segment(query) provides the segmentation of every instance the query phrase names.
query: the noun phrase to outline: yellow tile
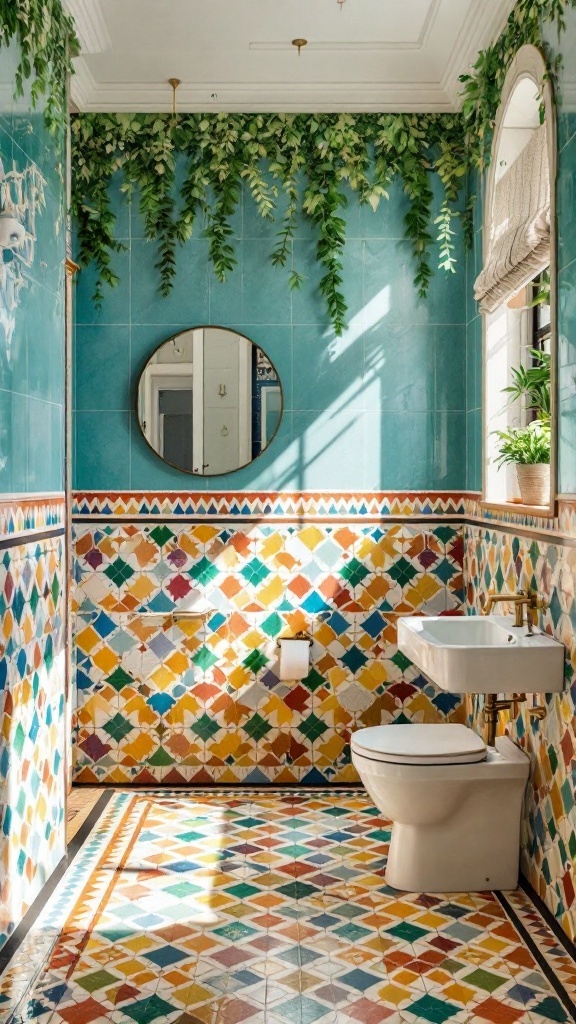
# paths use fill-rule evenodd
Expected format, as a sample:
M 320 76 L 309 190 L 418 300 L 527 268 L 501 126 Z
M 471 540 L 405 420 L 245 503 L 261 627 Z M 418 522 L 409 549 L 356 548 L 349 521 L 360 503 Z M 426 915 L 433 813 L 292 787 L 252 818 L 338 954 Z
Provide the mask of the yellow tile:
M 385 1003 L 392 1004 L 398 1007 L 402 1003 L 412 998 L 410 992 L 397 986 L 392 984 L 389 984 L 378 990 L 378 997 Z
M 206 989 L 201 986 L 196 984 L 192 984 L 179 989 L 174 990 L 170 995 L 184 1006 L 194 1006 L 200 1003 L 211 1001 L 215 998 L 213 991 Z
M 443 993 L 448 999 L 457 1001 L 465 1005 L 469 1002 L 477 998 L 477 990 L 471 988 L 465 985 L 454 982 L 443 989 Z

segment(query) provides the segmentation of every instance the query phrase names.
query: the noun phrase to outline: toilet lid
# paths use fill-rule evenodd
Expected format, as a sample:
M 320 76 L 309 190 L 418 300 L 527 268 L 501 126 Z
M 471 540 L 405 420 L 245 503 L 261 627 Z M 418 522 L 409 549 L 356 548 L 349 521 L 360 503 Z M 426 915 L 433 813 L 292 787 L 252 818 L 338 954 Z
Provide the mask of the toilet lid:
M 463 725 L 457 724 L 415 724 L 413 725 L 387 725 L 361 729 L 352 734 L 352 749 L 362 756 L 375 760 L 395 763 L 414 764 L 437 764 L 472 763 L 485 760 L 487 755 L 485 743 L 475 732 Z

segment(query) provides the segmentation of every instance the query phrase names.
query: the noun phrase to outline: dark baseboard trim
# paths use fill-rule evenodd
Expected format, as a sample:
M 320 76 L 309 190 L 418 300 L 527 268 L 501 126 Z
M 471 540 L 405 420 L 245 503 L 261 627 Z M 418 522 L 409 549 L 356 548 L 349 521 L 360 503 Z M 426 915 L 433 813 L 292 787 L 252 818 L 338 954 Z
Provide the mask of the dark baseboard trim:
M 20 923 L 9 937 L 4 945 L 0 950 L 0 976 L 4 971 L 31 929 L 47 902 L 71 864 L 84 845 L 113 795 L 112 791 L 102 793 L 83 824 L 68 846 L 67 853 L 59 863 Z
M 576 963 L 576 947 L 571 941 L 545 903 L 531 885 L 525 876 L 520 875 L 519 887 L 523 890 L 534 905 L 549 927 L 572 960 Z
M 65 536 L 65 527 L 62 526 L 33 532 L 13 535 L 0 540 L 0 550 L 4 550 L 24 546 L 41 541 Z
M 502 892 L 496 891 L 495 895 L 526 946 L 532 954 L 536 962 L 568 1014 L 571 1020 L 576 1022 L 576 1005 L 571 998 L 559 979 L 554 973 L 551 966 L 545 958 L 528 931 Z M 549 920 L 545 918 L 547 925 Z

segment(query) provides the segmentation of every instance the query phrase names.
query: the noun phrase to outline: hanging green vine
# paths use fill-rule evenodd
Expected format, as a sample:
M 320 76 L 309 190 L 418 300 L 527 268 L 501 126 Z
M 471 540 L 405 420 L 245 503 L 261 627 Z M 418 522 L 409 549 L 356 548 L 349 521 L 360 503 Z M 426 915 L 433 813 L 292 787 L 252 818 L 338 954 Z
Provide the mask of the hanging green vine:
M 487 162 L 492 130 L 506 75 L 519 48 L 527 43 L 536 46 L 543 53 L 548 69 L 547 73 L 556 85 L 562 62 L 561 54 L 553 52 L 544 35 L 544 29 L 547 24 L 556 28 L 559 38 L 565 29 L 565 13 L 567 9 L 576 7 L 576 0 L 518 0 L 508 18 L 504 29 L 493 45 L 480 52 L 471 74 L 461 75 L 462 89 L 462 112 L 468 161 L 471 167 L 481 167 Z
M 73 117 L 73 212 L 77 222 L 80 264 L 94 263 L 97 271 L 96 301 L 102 299 L 102 285 L 117 283 L 111 261 L 116 248 L 109 190 L 112 175 L 121 172 L 124 189 L 137 198 L 148 238 L 158 244 L 157 266 L 162 294 L 169 293 L 176 270 L 176 248 L 188 239 L 200 218 L 216 276 L 223 282 L 236 265 L 230 220 L 245 185 L 263 218 L 274 218 L 281 204 L 284 209 L 276 244 L 270 254 L 273 265 L 288 268 L 290 287 L 299 288 L 303 278 L 293 262 L 293 240 L 299 215 L 311 220 L 318 234 L 317 257 L 322 271 L 320 289 L 337 335 L 345 329 L 347 312 L 342 274 L 346 227 L 344 215 L 348 188 L 374 209 L 386 198 L 391 182 L 398 177 L 409 201 L 404 228 L 415 260 L 415 283 L 421 297 L 427 294 L 433 272 L 431 253 L 435 240 L 439 246 L 439 267 L 446 272 L 455 272 L 455 219 L 463 219 L 465 241 L 470 241 L 472 204 L 461 205 L 461 184 L 466 173 L 485 164 L 493 125 L 506 73 L 519 46 L 530 42 L 544 51 L 550 76 L 556 78 L 561 60 L 546 47 L 542 26 L 548 22 L 563 31 L 565 10 L 576 5 L 576 0 L 518 0 L 499 39 L 479 55 L 472 73 L 463 76 L 462 111 L 457 114 L 344 114 L 322 115 L 261 114 L 188 114 L 183 116 L 92 114 Z M 439 176 L 445 190 L 439 213 L 432 224 L 433 172 Z M 176 159 L 186 162 L 183 183 L 176 189 Z
M 51 131 L 64 128 L 68 121 L 67 100 L 67 80 L 69 73 L 74 73 L 70 57 L 80 50 L 72 18 L 63 11 L 61 0 L 0 0 L 0 48 L 8 46 L 14 38 L 17 42 L 20 50 L 20 59 L 16 70 L 15 93 L 16 97 L 24 95 L 24 82 L 31 80 L 31 103 L 35 107 L 41 97 L 46 97 L 45 119 Z
M 454 269 L 452 243 L 454 218 L 460 217 L 459 186 L 466 167 L 460 115 L 416 114 L 383 115 L 189 114 L 180 116 L 92 114 L 73 117 L 73 212 L 77 223 L 80 264 L 95 263 L 98 275 L 95 300 L 102 299 L 102 284 L 116 284 L 110 261 L 116 248 L 109 192 L 111 177 L 121 171 L 124 190 L 137 195 L 147 237 L 157 242 L 161 293 L 168 294 L 175 274 L 176 247 L 189 238 L 200 216 L 209 245 L 210 258 L 217 278 L 223 282 L 236 265 L 230 221 L 245 185 L 263 218 L 273 219 L 281 203 L 285 207 L 276 245 L 270 253 L 273 264 L 289 268 L 289 286 L 298 288 L 303 278 L 293 262 L 293 239 L 299 214 L 309 219 L 318 231 L 317 257 L 322 270 L 320 289 L 336 333 L 341 335 L 346 323 L 346 304 L 343 291 L 342 260 L 346 234 L 344 214 L 348 187 L 375 210 L 398 174 L 410 203 L 404 226 L 416 260 L 415 279 L 420 294 L 425 297 L 432 273 L 431 248 L 434 240 L 430 228 L 433 199 L 430 172 L 435 170 L 443 182 L 445 195 L 437 230 L 443 269 Z M 180 154 L 187 165 L 180 189 L 175 186 L 176 159 Z

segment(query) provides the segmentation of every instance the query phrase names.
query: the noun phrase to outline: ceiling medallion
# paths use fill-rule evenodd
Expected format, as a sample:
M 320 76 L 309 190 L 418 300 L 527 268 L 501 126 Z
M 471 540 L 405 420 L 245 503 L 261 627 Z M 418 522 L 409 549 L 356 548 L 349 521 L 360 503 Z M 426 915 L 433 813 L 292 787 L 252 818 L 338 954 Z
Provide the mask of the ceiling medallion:
M 292 40 L 292 45 L 298 49 L 298 55 L 300 56 L 301 49 L 307 45 L 308 40 L 304 38 L 296 38 Z

